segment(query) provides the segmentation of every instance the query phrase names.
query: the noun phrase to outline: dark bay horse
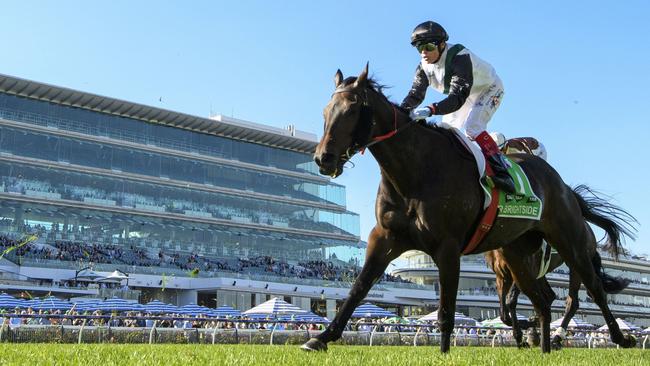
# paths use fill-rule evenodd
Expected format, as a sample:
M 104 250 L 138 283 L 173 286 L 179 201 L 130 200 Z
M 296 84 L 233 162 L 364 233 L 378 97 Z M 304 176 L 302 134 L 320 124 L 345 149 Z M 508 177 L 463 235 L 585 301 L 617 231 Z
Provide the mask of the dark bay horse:
M 600 197 L 586 185 L 580 185 L 573 189 L 585 220 L 599 227 L 605 231 L 607 241 L 602 250 L 609 250 L 614 257 L 619 253 L 613 252 L 613 243 L 621 243 L 623 235 L 635 239 L 634 228 L 631 224 L 637 220 L 624 210 L 608 202 Z M 500 317 L 503 322 L 512 327 L 513 334 L 518 346 L 523 346 L 521 330 L 535 325 L 525 321 L 512 321 L 516 318 L 516 307 L 520 291 L 514 283 L 507 261 L 504 256 L 501 249 L 485 252 L 485 257 L 489 266 L 496 273 L 496 286 L 500 304 Z M 569 287 L 564 316 L 558 332 L 553 336 L 552 345 L 556 348 L 561 348 L 564 335 L 570 321 L 576 313 L 579 307 L 578 293 L 581 285 L 581 280 L 577 273 L 571 270 L 569 278 Z M 518 258 L 534 277 L 551 272 L 565 262 L 559 254 L 541 249 L 530 255 Z M 603 272 L 601 276 L 604 289 L 607 293 L 612 294 L 620 292 L 631 282 L 626 279 L 613 277 Z M 587 255 L 595 261 L 600 261 L 600 256 L 597 250 L 597 243 L 593 231 L 589 225 L 585 223 L 586 229 L 590 237 Z M 541 288 L 551 289 L 545 277 L 541 277 L 537 281 L 542 281 Z M 548 263 L 543 259 L 548 255 Z M 548 294 L 549 297 L 554 296 L 553 292 Z M 546 268 L 542 268 L 544 262 Z
M 345 79 L 339 69 L 335 77 L 335 90 L 324 112 L 324 136 L 317 147 L 314 158 L 322 174 L 336 177 L 340 175 L 344 164 L 361 149 L 367 146 L 381 168 L 381 179 L 376 202 L 376 225 L 369 235 L 365 263 L 344 303 L 326 330 L 302 346 L 305 350 L 326 350 L 328 342 L 339 339 L 353 311 L 366 296 L 373 284 L 384 272 L 389 263 L 407 250 L 420 250 L 430 255 L 440 271 L 440 305 L 438 317 L 441 334 L 441 352 L 448 352 L 453 327 L 462 249 L 471 237 L 483 211 L 483 195 L 474 158 L 460 144 L 452 131 L 441 128 L 427 128 L 411 122 L 407 113 L 388 100 L 374 81 L 368 78 L 368 65 L 359 76 Z M 542 331 L 542 351 L 550 353 L 550 303 L 540 294 L 538 281 L 512 257 L 532 254 L 545 238 L 560 254 L 570 268 L 578 273 L 595 302 L 600 308 L 609 327 L 612 341 L 624 347 L 634 347 L 635 340 L 621 332 L 608 306 L 600 274 L 602 269 L 594 266 L 592 259 L 585 255 L 590 244 L 580 207 L 573 192 L 550 165 L 538 157 L 522 154 L 509 156 L 519 163 L 530 179 L 533 189 L 544 204 L 541 220 L 497 218 L 493 227 L 473 254 L 480 253 L 502 247 L 516 285 L 529 297 L 539 317 Z

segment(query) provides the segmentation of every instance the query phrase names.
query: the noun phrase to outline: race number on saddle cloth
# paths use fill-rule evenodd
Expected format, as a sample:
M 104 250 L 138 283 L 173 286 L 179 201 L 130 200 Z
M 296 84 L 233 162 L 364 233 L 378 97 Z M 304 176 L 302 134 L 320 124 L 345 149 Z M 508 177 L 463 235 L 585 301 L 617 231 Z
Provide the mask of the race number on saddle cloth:
M 480 242 L 490 229 L 494 220 L 497 216 L 502 217 L 538 220 L 541 218 L 542 208 L 542 202 L 533 191 L 528 178 L 520 166 L 507 157 L 504 157 L 507 163 L 507 169 L 515 183 L 515 194 L 509 194 L 499 190 L 494 189 L 494 185 L 486 178 L 486 163 L 485 158 L 479 147 L 474 143 L 462 132 L 456 128 L 446 123 L 438 123 L 438 126 L 452 130 L 466 148 L 474 155 L 479 175 L 479 183 L 484 192 L 484 208 L 488 213 L 481 221 L 476 232 L 466 247 L 464 254 L 469 254 Z M 497 213 L 489 216 L 490 208 Z M 498 196 L 498 201 L 493 201 L 495 192 Z M 492 204 L 497 207 L 491 207 Z

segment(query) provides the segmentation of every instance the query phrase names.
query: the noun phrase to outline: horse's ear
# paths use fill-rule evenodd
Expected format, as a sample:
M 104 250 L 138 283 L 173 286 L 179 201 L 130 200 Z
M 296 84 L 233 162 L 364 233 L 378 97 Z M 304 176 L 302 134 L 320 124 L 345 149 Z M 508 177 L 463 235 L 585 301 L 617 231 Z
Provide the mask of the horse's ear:
M 365 84 L 367 81 L 368 71 L 369 63 L 368 61 L 364 69 L 360 75 L 358 76 L 356 81 L 355 82 L 355 87 L 361 86 L 361 85 L 365 86 Z
M 341 84 L 343 80 L 343 75 L 339 68 L 335 75 L 335 80 L 334 78 L 335 83 L 335 87 L 337 87 Z

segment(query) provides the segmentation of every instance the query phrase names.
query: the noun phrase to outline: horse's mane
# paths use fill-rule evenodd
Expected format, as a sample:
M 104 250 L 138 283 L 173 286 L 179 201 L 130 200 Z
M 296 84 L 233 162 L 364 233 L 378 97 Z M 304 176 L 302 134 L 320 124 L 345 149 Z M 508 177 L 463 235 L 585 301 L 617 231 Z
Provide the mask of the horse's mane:
M 473 159 L 474 158 L 461 143 L 452 130 L 432 124 L 422 123 L 417 124 L 422 127 L 444 136 L 449 140 L 452 145 L 456 147 L 460 154 L 462 156 Z M 368 88 L 373 91 L 387 103 L 391 104 L 395 108 L 405 114 L 409 114 L 410 111 L 393 102 L 384 93 L 384 89 L 389 89 L 390 87 L 380 83 L 374 77 L 368 77 L 367 82 Z M 348 86 L 352 84 L 356 81 L 357 77 L 353 76 L 349 77 L 342 81 L 342 86 Z

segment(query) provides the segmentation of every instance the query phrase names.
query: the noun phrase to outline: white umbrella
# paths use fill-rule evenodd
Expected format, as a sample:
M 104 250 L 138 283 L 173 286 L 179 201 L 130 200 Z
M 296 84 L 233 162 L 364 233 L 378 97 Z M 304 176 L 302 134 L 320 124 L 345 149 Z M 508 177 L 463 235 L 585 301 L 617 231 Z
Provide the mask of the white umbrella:
M 596 327 L 592 324 L 588 323 L 581 319 L 576 317 L 573 317 L 569 322 L 567 328 L 569 329 L 592 328 Z M 550 325 L 551 329 L 555 329 L 560 327 L 563 320 L 563 318 L 559 318 L 551 323 Z
M 618 323 L 620 329 L 623 330 L 629 331 L 640 330 L 641 328 L 620 318 L 616 318 L 616 322 Z M 598 331 L 607 331 L 609 330 L 607 325 L 603 325 L 602 327 L 598 328 Z
M 307 314 L 307 311 L 302 309 L 295 305 L 288 303 L 281 299 L 276 297 L 265 302 L 242 313 L 244 315 L 255 315 L 259 316 L 263 315 L 270 316 L 286 315 L 299 314 Z
M 480 323 L 482 327 L 501 328 L 510 328 L 510 326 L 508 326 L 499 318 L 501 317 L 496 317 L 496 318 L 488 320 L 486 320 Z M 529 319 L 528 318 L 522 315 L 517 313 L 516 315 L 518 321 L 526 321 Z
M 457 325 L 475 326 L 478 322 L 474 319 L 464 315 L 464 314 L 455 311 L 454 316 L 454 324 Z M 435 311 L 424 316 L 418 319 L 418 321 L 431 321 L 435 323 L 438 321 L 438 310 Z

